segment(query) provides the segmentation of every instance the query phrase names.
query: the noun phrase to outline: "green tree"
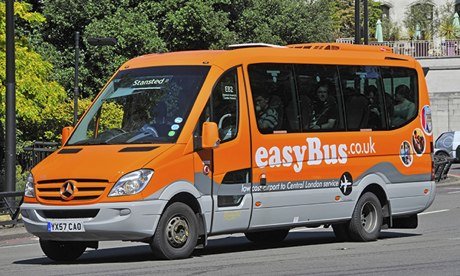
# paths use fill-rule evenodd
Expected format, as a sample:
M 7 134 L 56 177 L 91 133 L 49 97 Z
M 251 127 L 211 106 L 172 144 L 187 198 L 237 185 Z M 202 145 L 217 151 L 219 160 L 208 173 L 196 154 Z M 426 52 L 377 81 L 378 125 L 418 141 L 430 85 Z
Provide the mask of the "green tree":
M 277 44 L 286 44 L 306 42 L 316 42 L 321 41 L 326 42 L 332 40 L 333 21 L 330 15 L 332 11 L 333 6 L 330 1 L 323 0 L 313 1 L 309 0 L 305 1 L 288 0 L 284 1 L 268 0 L 254 0 L 248 2 L 246 7 L 242 12 L 240 17 L 235 20 L 234 32 L 238 34 L 238 42 L 261 42 Z
M 134 11 L 127 11 L 121 8 L 114 13 L 100 20 L 94 21 L 87 25 L 84 32 L 84 42 L 89 37 L 115 37 L 118 41 L 116 46 L 91 46 L 86 43 L 86 55 L 84 59 L 84 67 L 91 70 L 92 74 L 86 78 L 86 83 L 92 85 L 86 88 L 92 96 L 99 91 L 107 81 L 107 80 L 121 65 L 129 59 L 143 54 L 166 51 L 165 43 L 158 35 L 157 27 L 145 14 Z
M 454 19 L 454 13 L 455 15 L 454 8 L 454 3 L 450 1 L 442 5 L 439 9 L 439 32 L 440 36 L 446 39 L 456 39 L 460 38 L 460 31 L 455 27 L 453 23 Z
M 150 20 L 157 23 L 160 36 L 165 42 L 169 51 L 216 48 L 225 45 L 230 41 L 234 40 L 235 34 L 229 31 L 229 23 L 230 25 L 229 13 L 225 10 L 229 8 L 231 2 L 228 0 L 168 0 L 164 1 L 143 1 L 137 8 L 138 13 L 146 13 Z
M 405 15 L 404 23 L 408 31 L 409 39 L 415 39 L 428 40 L 432 38 L 435 34 L 439 26 L 438 11 L 435 7 L 430 0 L 421 0 L 407 9 Z
M 400 27 L 398 23 L 392 21 L 388 18 L 383 18 L 382 20 L 382 24 L 383 34 L 384 40 L 391 41 L 396 41 L 400 39 L 401 28 Z
M 354 37 L 355 33 L 355 0 L 333 0 L 334 5 L 335 9 L 333 16 L 335 24 L 335 36 L 345 38 L 350 37 Z M 375 0 L 368 0 L 369 24 L 369 39 L 373 38 L 375 35 L 375 29 L 377 20 L 381 18 L 382 11 L 381 11 L 379 2 Z M 360 18 L 361 22 L 360 25 L 363 26 L 364 15 L 363 6 L 361 3 L 360 10 Z
M 57 82 L 50 79 L 50 76 L 53 69 L 52 65 L 31 49 L 27 39 L 22 36 L 16 39 L 16 97 L 18 140 L 23 141 L 43 139 L 53 139 L 57 130 L 48 128 L 47 122 L 54 120 L 54 112 L 66 99 L 66 94 L 63 88 Z M 5 71 L 5 65 L 6 56 L 5 41 L 6 37 L 5 30 L 6 20 L 4 3 L 0 3 L 0 78 L 1 82 L 0 87 L 2 98 L 5 99 L 6 88 L 3 84 L 6 78 Z M 22 2 L 15 2 L 15 13 L 19 21 L 23 21 L 30 24 L 38 24 L 43 22 L 45 18 L 37 13 L 30 12 L 30 5 Z M 0 114 L 5 114 L 5 102 L 2 100 L 0 106 Z M 1 120 L 4 120 L 4 116 L 1 116 Z

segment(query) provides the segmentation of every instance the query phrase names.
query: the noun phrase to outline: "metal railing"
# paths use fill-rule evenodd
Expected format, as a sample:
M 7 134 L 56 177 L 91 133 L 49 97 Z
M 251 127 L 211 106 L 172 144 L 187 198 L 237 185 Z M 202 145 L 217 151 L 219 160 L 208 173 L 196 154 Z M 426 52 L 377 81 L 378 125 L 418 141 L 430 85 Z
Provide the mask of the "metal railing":
M 21 220 L 19 217 L 20 210 L 19 208 L 23 201 L 23 197 L 24 193 L 22 192 L 0 192 L 0 215 L 4 216 L 8 219 L 3 219 L 0 221 L 0 225 L 4 226 L 5 225 L 15 225 L 21 222 Z
M 32 146 L 24 148 L 24 152 L 20 154 L 18 162 L 21 166 L 23 171 L 29 171 L 37 164 L 45 158 L 56 150 L 59 144 L 54 142 L 35 141 Z
M 438 182 L 447 179 L 449 170 L 450 170 L 451 166 L 455 159 L 450 157 L 434 156 L 435 174 L 435 181 Z
M 378 45 L 387 46 L 392 48 L 393 52 L 397 54 L 402 54 L 412 56 L 416 58 L 446 57 L 460 57 L 460 40 L 441 40 L 437 42 L 430 40 L 404 40 L 400 41 L 388 41 L 380 42 L 372 41 L 368 43 L 371 45 Z M 351 38 L 340 38 L 335 41 L 341 43 L 347 43 L 351 44 L 355 41 Z
M 0 225 L 14 225 L 22 222 L 19 216 L 20 212 L 20 205 L 22 204 L 24 192 L 20 191 L 14 192 L 0 192 Z M 31 147 L 25 147 L 23 152 L 18 157 L 18 163 L 20 164 L 23 171 L 29 171 L 37 164 L 45 158 L 56 150 L 59 144 L 54 142 L 49 142 L 35 141 Z

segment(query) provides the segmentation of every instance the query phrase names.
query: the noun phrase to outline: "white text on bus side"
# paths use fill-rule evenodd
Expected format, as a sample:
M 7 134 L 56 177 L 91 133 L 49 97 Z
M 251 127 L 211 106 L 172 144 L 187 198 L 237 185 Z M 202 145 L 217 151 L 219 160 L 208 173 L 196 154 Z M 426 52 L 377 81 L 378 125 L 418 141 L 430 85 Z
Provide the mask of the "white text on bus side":
M 273 146 L 268 150 L 264 147 L 259 147 L 255 153 L 255 160 L 256 164 L 259 168 L 263 168 L 267 166 L 272 167 L 290 167 L 292 166 L 295 172 L 301 172 L 303 165 L 303 160 L 308 160 L 306 165 L 319 165 L 324 161 L 327 165 L 340 163 L 341 164 L 347 163 L 348 152 L 348 148 L 346 144 L 332 145 L 321 145 L 320 139 L 316 137 L 312 138 L 306 138 L 307 145 L 297 146 L 284 146 L 281 150 L 278 146 Z M 350 147 L 354 151 L 350 154 L 358 154 L 362 153 L 367 154 L 375 153 L 375 144 L 372 140 L 372 137 L 369 137 L 369 142 L 361 144 L 355 143 L 351 144 Z M 308 148 L 308 159 L 305 155 Z M 359 148 L 359 152 L 355 150 Z

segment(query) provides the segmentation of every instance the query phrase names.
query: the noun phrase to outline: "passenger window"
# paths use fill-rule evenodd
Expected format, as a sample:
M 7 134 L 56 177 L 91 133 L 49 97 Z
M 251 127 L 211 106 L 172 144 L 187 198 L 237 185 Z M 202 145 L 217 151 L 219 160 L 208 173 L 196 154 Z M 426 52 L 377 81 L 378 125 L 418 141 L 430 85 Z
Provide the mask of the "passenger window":
M 385 97 L 388 115 L 389 115 L 389 123 L 391 128 L 397 128 L 406 124 L 414 119 L 417 115 L 418 97 L 418 89 L 417 74 L 415 70 L 406 68 L 401 68 L 385 67 L 381 69 L 385 91 L 386 97 Z
M 340 95 L 339 84 L 339 80 L 336 66 L 322 65 L 294 65 L 298 89 L 300 106 L 301 127 L 303 132 L 308 131 L 321 131 L 344 130 L 342 103 L 342 99 Z
M 201 136 L 201 129 L 204 122 L 210 121 L 215 122 L 218 126 L 221 143 L 231 140 L 237 136 L 238 128 L 238 85 L 237 70 L 233 69 L 222 76 L 216 85 L 212 93 L 212 109 L 211 106 L 211 101 L 208 100 L 208 102 L 200 117 L 198 125 L 195 130 L 195 137 Z
M 249 66 L 249 72 L 254 108 L 259 131 L 265 134 L 277 132 L 300 132 L 298 110 L 294 80 L 292 69 L 292 65 L 272 64 L 257 64 Z
M 379 67 L 363 66 L 339 66 L 342 91 L 344 99 L 347 125 L 347 130 L 359 130 L 364 129 L 381 130 L 386 129 L 385 112 L 380 72 Z

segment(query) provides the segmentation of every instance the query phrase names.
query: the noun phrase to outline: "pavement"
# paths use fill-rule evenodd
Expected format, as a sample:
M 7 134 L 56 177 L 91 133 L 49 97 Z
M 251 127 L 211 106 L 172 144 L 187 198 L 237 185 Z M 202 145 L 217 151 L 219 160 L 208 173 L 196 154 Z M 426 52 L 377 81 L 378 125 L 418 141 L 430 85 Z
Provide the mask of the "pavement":
M 23 242 L 25 239 L 30 240 L 38 240 L 38 238 L 27 232 L 22 222 L 13 226 L 0 226 L 0 247 L 3 246 L 14 245 Z M 460 173 L 449 173 L 448 178 L 437 183 L 437 186 L 441 187 L 448 186 L 460 186 Z M 460 171 L 460 164 L 458 168 Z

